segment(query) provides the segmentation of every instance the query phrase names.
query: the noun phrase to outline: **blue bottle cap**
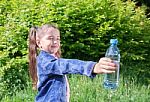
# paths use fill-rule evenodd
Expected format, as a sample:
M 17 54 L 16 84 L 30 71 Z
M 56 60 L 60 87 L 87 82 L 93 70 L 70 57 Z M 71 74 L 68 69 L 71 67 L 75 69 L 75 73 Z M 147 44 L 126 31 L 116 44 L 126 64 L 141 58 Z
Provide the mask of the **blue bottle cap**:
M 117 45 L 118 44 L 118 40 L 116 39 L 110 39 L 110 43 L 113 44 Z

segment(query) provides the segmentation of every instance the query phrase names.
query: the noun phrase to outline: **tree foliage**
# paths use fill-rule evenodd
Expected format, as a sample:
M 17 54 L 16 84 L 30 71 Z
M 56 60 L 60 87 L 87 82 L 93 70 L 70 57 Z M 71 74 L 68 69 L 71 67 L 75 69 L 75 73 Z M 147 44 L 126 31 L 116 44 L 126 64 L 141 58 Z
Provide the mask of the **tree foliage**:
M 125 62 L 130 61 L 134 61 L 137 63 L 142 60 L 145 63 L 149 63 L 150 38 L 149 36 L 150 24 L 150 20 L 145 16 L 145 12 L 146 7 L 143 6 L 139 8 L 136 8 L 135 3 L 131 1 L 124 2 L 120 0 L 57 0 L 2 0 L 0 2 L 0 38 L 1 36 L 0 43 L 0 90 L 2 90 L 0 95 L 9 91 L 11 95 L 16 91 L 24 88 L 28 79 L 28 55 L 28 42 L 27 44 L 28 36 L 28 32 L 31 27 L 35 25 L 40 26 L 47 23 L 57 23 L 59 27 L 61 32 L 62 48 L 62 53 L 63 57 L 68 58 L 76 58 L 84 60 L 91 60 L 98 61 L 99 58 L 104 56 L 105 52 L 109 45 L 109 40 L 112 38 L 117 38 L 119 41 L 119 46 L 121 53 L 122 61 Z M 147 69 L 143 69 L 148 75 Z M 139 73 L 141 70 L 139 67 Z

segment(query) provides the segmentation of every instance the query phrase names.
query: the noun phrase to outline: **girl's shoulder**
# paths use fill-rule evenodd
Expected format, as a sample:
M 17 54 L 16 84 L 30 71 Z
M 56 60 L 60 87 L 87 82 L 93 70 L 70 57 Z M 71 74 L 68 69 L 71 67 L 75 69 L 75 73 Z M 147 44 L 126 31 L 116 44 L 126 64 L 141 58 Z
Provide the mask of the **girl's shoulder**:
M 51 54 L 45 51 L 41 50 L 38 56 L 37 55 L 37 60 L 55 60 L 58 59 Z

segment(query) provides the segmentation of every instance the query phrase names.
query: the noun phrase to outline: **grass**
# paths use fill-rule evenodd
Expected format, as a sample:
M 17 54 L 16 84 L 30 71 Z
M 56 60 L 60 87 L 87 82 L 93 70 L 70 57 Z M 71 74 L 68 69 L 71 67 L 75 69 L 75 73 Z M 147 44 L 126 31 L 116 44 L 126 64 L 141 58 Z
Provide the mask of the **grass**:
M 123 83 L 122 78 L 121 76 L 119 88 L 116 90 L 115 91 L 109 90 L 104 89 L 102 85 L 102 80 L 103 80 L 101 76 L 96 77 L 93 81 L 86 78 L 87 77 L 78 78 L 74 78 L 73 76 L 74 83 L 71 84 L 71 90 L 72 88 L 71 97 L 71 102 L 149 102 L 150 98 L 150 86 L 146 86 L 142 85 L 143 86 L 138 85 L 134 82 L 125 81 L 128 83 Z
M 114 91 L 104 89 L 102 84 L 103 80 L 103 75 L 99 75 L 94 79 L 92 80 L 87 77 L 79 75 L 71 75 L 69 77 L 71 92 L 71 102 L 149 102 L 150 98 L 150 88 L 149 84 L 148 86 L 136 84 L 136 83 L 133 79 L 132 81 L 125 79 L 123 81 L 123 77 L 121 75 L 120 80 L 120 84 L 118 89 Z M 23 90 L 17 93 L 15 96 L 9 97 L 8 96 L 4 97 L 2 101 L 0 102 L 34 102 L 34 100 L 36 93 L 36 92 L 31 90 L 33 89 L 29 86 L 26 90 Z

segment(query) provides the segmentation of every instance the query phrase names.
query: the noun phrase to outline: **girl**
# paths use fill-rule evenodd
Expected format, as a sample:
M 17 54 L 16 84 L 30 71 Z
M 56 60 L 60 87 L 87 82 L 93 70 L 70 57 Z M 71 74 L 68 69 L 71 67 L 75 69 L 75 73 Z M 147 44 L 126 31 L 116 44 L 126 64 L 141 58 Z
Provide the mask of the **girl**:
M 29 40 L 29 69 L 33 84 L 33 87 L 35 90 L 37 85 L 38 93 L 35 99 L 35 102 L 69 102 L 69 84 L 67 79 L 66 74 L 78 74 L 85 75 L 92 78 L 97 74 L 107 73 L 111 73 L 115 72 L 116 66 L 112 61 L 111 59 L 105 58 L 101 58 L 98 63 L 91 61 L 85 61 L 74 59 L 68 59 L 60 58 L 61 54 L 60 47 L 60 32 L 59 30 L 56 26 L 47 24 L 40 27 L 33 27 L 30 29 Z M 37 57 L 37 48 L 39 48 L 39 54 Z

